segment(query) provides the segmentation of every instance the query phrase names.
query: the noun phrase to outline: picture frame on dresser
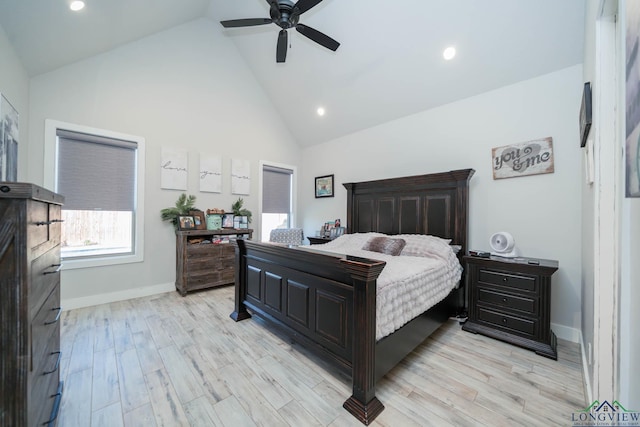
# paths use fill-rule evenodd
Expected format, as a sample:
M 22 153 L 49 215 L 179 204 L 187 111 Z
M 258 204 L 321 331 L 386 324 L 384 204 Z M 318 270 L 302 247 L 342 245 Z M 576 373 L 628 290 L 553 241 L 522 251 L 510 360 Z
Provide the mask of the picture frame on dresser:
M 196 225 L 195 220 L 193 215 L 182 215 L 178 216 L 178 229 L 183 231 L 186 230 L 194 230 L 196 229 Z
M 222 220 L 222 228 L 234 228 L 234 214 L 224 214 Z
M 205 218 L 204 213 L 203 211 L 191 211 L 190 210 L 189 215 L 193 216 L 195 227 L 195 229 L 200 230 L 205 230 L 206 228 L 206 222 Z

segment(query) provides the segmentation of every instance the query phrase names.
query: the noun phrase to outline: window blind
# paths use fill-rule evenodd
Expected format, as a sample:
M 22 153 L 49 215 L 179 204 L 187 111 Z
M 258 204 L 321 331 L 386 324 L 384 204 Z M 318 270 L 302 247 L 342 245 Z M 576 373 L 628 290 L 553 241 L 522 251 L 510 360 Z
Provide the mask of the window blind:
M 263 167 L 263 190 L 262 213 L 276 213 L 289 214 L 291 211 L 291 178 L 293 174 L 292 170 L 265 165 Z
M 135 183 L 137 143 L 123 140 L 58 129 L 57 133 L 58 141 L 58 157 L 57 192 L 65 196 L 64 210 L 95 210 L 118 211 L 135 211 Z

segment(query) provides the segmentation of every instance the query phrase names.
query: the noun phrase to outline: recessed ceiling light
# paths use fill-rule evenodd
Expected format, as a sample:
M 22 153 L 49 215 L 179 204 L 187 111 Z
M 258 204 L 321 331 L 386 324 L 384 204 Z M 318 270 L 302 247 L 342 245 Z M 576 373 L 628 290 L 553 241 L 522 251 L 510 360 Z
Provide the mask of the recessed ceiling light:
M 78 11 L 84 8 L 85 6 L 85 5 L 84 1 L 78 0 L 74 0 L 76 1 L 72 1 L 70 5 L 70 9 L 73 11 Z
M 450 60 L 454 58 L 456 54 L 456 50 L 455 47 L 451 46 L 452 47 L 447 47 L 443 52 L 443 56 L 445 60 Z
M 324 116 L 325 114 L 325 109 L 322 107 L 318 107 L 317 110 L 317 114 L 320 116 Z

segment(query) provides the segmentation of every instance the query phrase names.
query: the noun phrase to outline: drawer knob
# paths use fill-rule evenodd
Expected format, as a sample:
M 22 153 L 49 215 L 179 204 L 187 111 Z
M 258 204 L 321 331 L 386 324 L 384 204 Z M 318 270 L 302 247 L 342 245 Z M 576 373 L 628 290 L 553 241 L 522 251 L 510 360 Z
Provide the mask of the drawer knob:
M 503 301 L 505 303 L 507 303 L 507 298 L 503 298 L 502 302 Z
M 60 308 L 62 307 L 55 307 L 57 308 L 52 308 L 51 311 L 56 311 L 57 309 L 57 314 L 54 320 L 44 322 L 44 325 L 49 325 L 57 323 L 59 321 L 62 309 Z
M 508 280 L 507 276 L 506 278 L 505 276 L 503 279 L 504 282 L 507 282 Z
M 49 268 L 42 273 L 44 275 L 59 273 L 62 268 L 62 264 L 52 264 Z
M 42 376 L 43 375 L 48 375 L 57 371 L 60 364 L 61 358 L 61 352 L 59 351 L 55 352 L 50 353 L 50 356 L 57 355 L 57 358 L 56 363 L 53 369 L 48 371 L 43 372 Z
M 507 318 L 505 317 L 502 318 L 503 323 L 507 324 L 505 323 L 507 323 Z
M 65 221 L 61 219 L 51 219 L 53 220 L 45 221 L 41 221 L 35 222 L 35 225 L 38 226 L 50 225 L 54 223 L 60 223 Z

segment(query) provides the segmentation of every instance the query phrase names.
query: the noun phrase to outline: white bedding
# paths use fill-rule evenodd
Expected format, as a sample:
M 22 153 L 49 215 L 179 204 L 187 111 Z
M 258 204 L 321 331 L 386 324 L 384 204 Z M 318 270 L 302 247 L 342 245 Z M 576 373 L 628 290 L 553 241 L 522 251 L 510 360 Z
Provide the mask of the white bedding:
M 342 236 L 328 243 L 305 248 L 382 260 L 387 263 L 377 281 L 376 329 L 376 339 L 379 340 L 395 331 L 409 321 L 444 299 L 460 280 L 462 268 L 455 254 L 449 245 L 449 241 L 432 236 L 416 235 L 396 235 L 387 237 L 404 239 L 407 243 L 399 257 L 361 249 L 370 238 L 385 235 L 378 233 L 357 233 Z

